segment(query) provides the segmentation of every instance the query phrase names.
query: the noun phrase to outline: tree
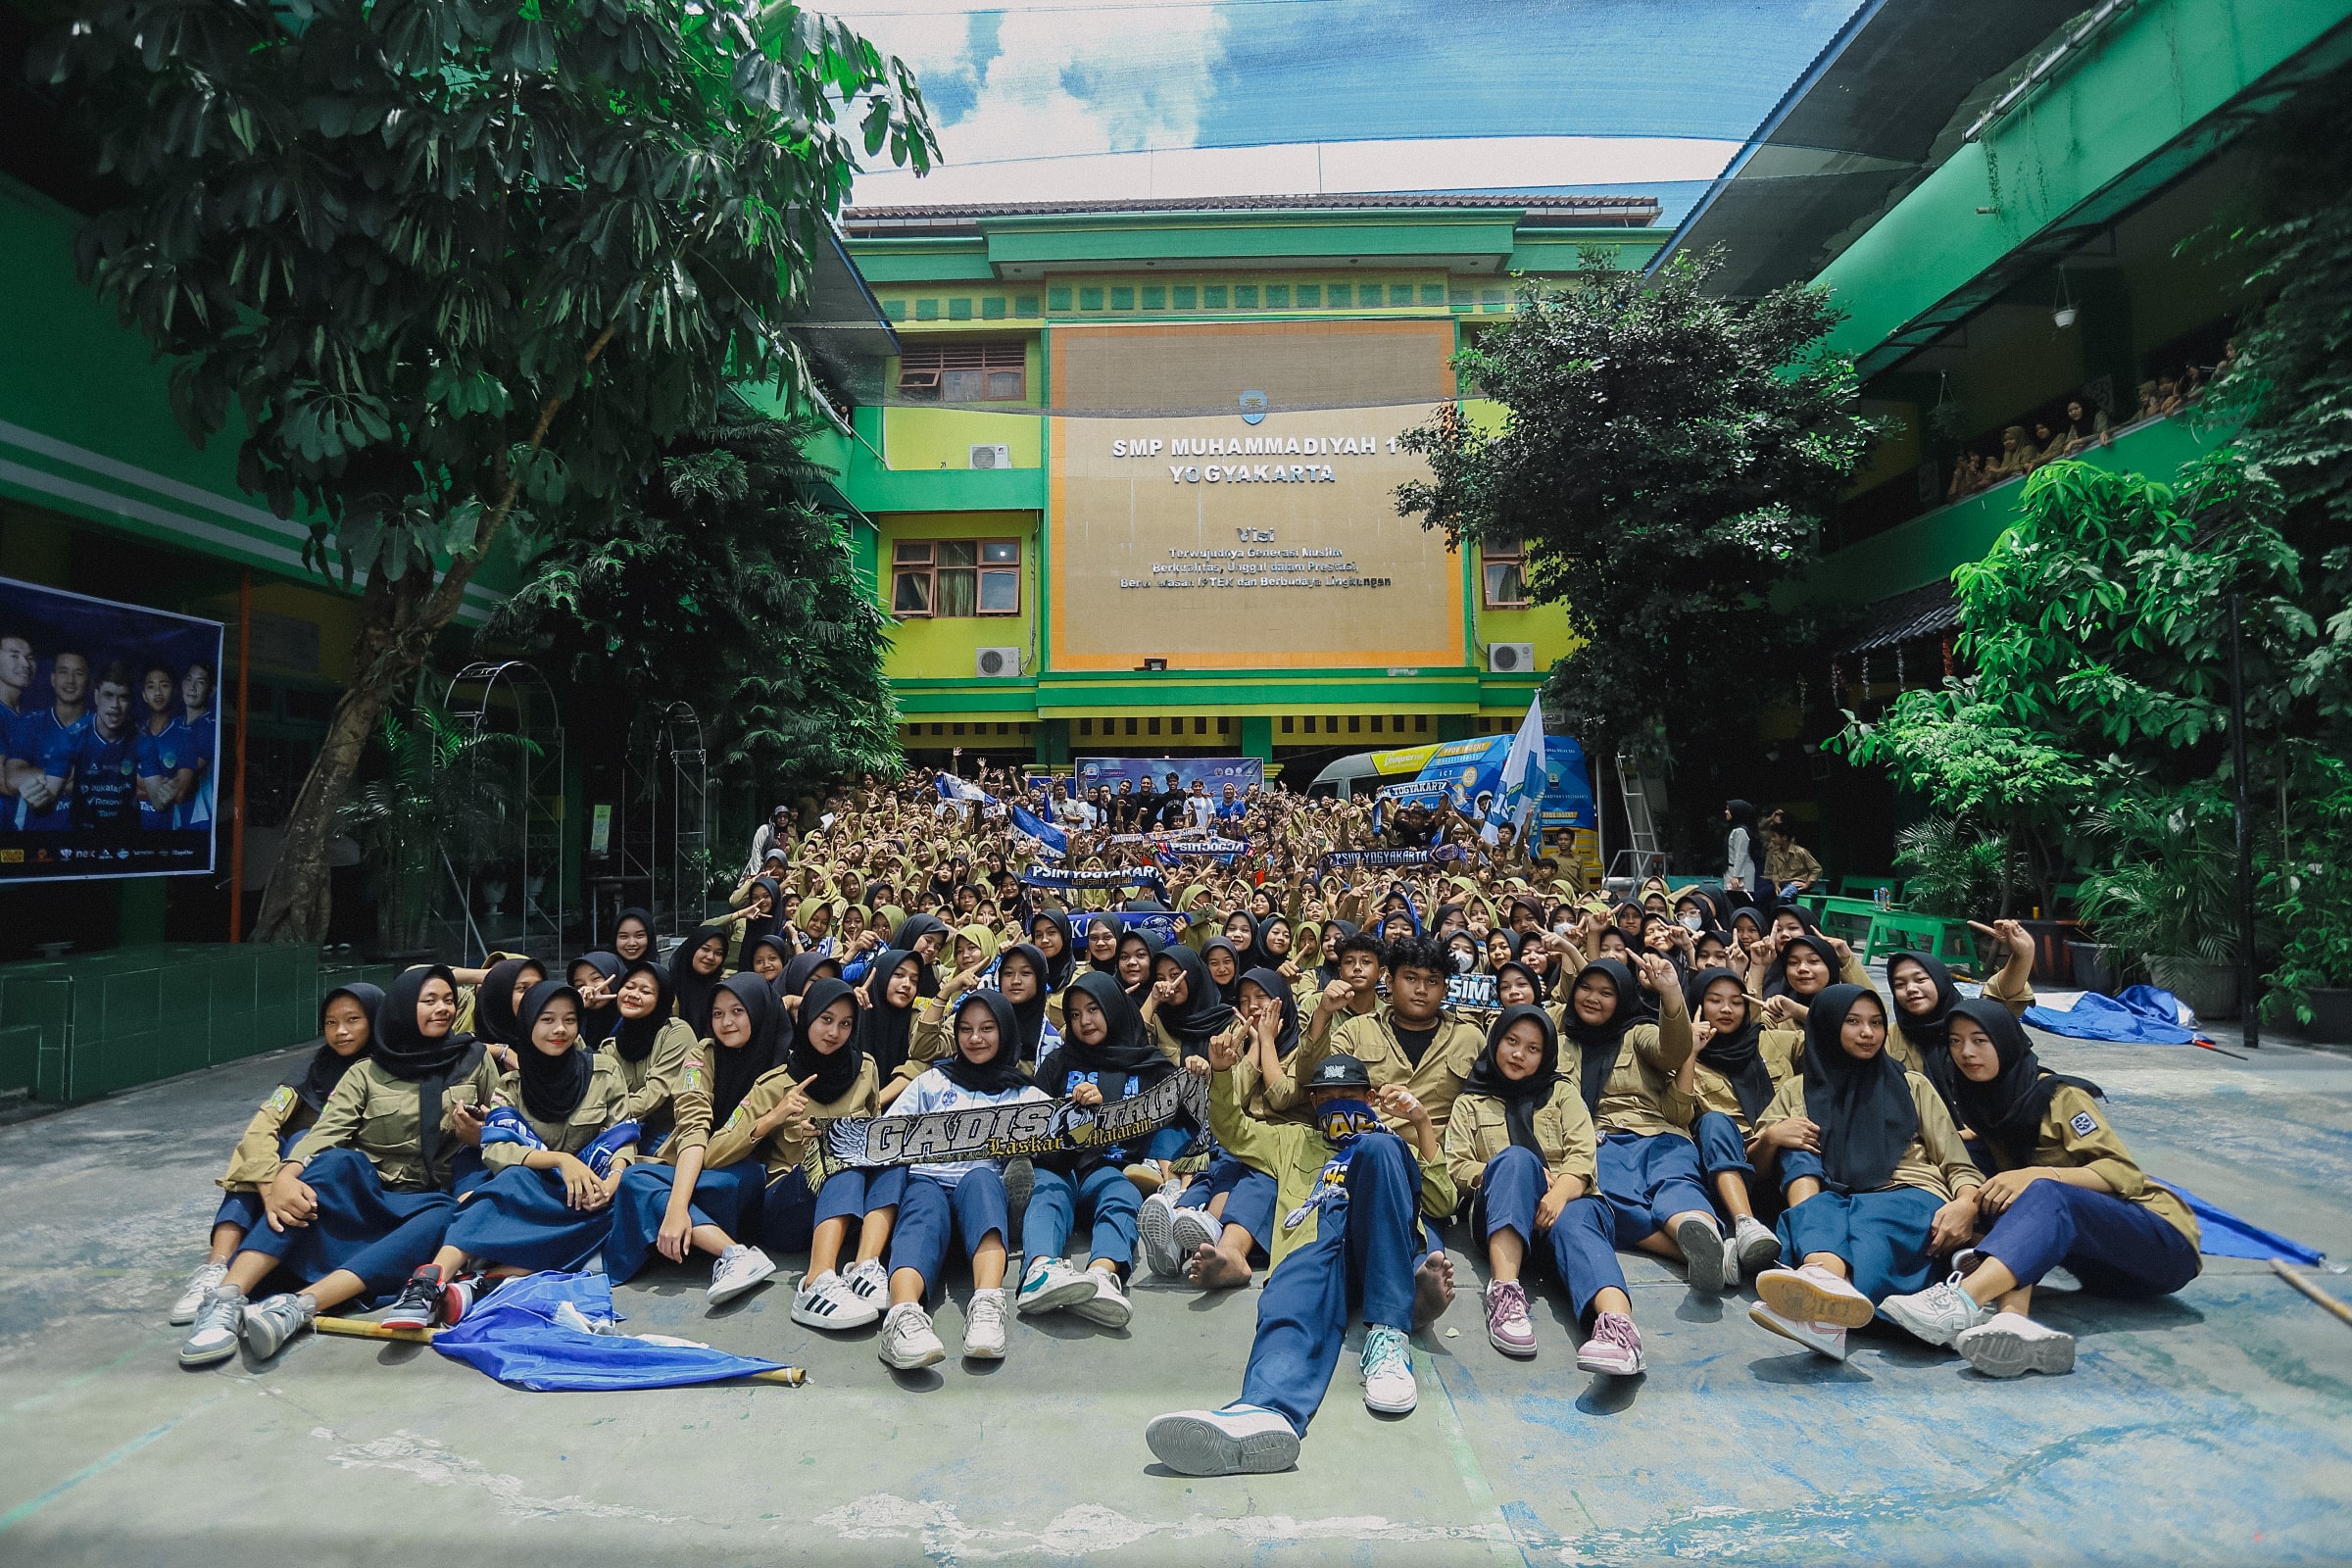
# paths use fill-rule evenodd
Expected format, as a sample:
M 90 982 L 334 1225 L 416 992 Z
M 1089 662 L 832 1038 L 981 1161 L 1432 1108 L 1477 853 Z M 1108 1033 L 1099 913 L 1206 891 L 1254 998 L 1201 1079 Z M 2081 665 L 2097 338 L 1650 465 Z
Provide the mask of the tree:
M 1816 527 L 1869 449 L 1876 426 L 1853 411 L 1857 385 L 1851 361 L 1819 348 L 1837 318 L 1823 291 L 1790 285 L 1749 305 L 1706 297 L 1701 287 L 1717 262 L 1678 257 L 1650 283 L 1589 251 L 1586 271 L 1564 289 L 1522 288 L 1515 316 L 1455 357 L 1458 380 L 1502 408 L 1498 426 L 1447 407 L 1402 441 L 1429 461 L 1433 478 L 1398 488 L 1398 513 L 1446 530 L 1449 543 L 1522 544 L 1531 600 L 1563 605 L 1579 648 L 1552 671 L 1549 695 L 1594 750 L 1603 736 L 1654 761 L 1753 729 L 1758 703 L 1811 632 L 1806 618 L 1775 608 L 1771 596 L 1812 558 Z
M 614 517 L 559 529 L 534 564 L 533 577 L 503 606 L 485 630 L 562 664 L 577 686 L 623 698 L 623 713 L 677 698 L 693 704 L 709 732 L 726 739 L 722 762 L 740 786 L 791 792 L 858 770 L 896 771 L 896 708 L 880 668 L 889 622 L 860 577 L 840 522 L 808 504 L 806 487 L 822 473 L 801 455 L 802 430 L 730 402 L 712 424 L 667 442 L 647 488 Z
M 820 227 L 846 197 L 857 161 L 837 120 L 856 115 L 865 149 L 925 170 L 936 149 L 909 73 L 835 21 L 743 0 L 98 0 L 46 56 L 46 75 L 84 82 L 102 169 L 134 194 L 85 226 L 78 247 L 83 273 L 170 359 L 175 414 L 200 443 L 241 416 L 240 483 L 312 529 L 305 559 L 362 590 L 353 673 L 291 811 L 255 932 L 261 940 L 318 940 L 327 920 L 324 844 L 380 710 L 420 663 L 500 536 L 605 514 L 648 466 L 662 439 L 710 422 L 729 376 L 812 392 L 788 327 L 806 297 Z

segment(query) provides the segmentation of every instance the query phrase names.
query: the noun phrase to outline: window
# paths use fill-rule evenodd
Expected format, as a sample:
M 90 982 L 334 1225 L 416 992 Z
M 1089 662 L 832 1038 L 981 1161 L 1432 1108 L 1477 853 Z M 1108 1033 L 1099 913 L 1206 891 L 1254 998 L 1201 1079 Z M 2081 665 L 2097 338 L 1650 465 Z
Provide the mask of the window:
M 1523 543 L 1515 541 L 1494 541 L 1481 548 L 1484 569 L 1484 605 L 1490 609 L 1524 608 L 1529 603 L 1523 573 Z
M 1017 539 L 986 540 L 902 540 L 894 543 L 892 612 L 901 617 L 935 616 L 1012 615 L 1020 613 L 1021 544 Z
M 1018 402 L 1026 399 L 1026 347 L 1019 341 L 906 346 L 902 357 L 899 383 L 900 397 L 913 401 L 953 403 Z

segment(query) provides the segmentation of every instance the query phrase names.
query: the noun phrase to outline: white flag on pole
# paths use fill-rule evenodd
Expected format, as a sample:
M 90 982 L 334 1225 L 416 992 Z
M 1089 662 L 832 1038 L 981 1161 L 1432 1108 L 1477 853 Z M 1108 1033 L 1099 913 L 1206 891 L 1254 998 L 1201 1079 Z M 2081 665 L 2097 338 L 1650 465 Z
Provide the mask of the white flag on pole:
M 1497 788 L 1481 830 L 1481 839 L 1490 846 L 1498 842 L 1499 826 L 1514 816 L 1530 795 L 1540 796 L 1546 778 L 1544 766 L 1544 729 L 1540 696 L 1532 699 L 1527 714 L 1515 735 L 1501 770 Z

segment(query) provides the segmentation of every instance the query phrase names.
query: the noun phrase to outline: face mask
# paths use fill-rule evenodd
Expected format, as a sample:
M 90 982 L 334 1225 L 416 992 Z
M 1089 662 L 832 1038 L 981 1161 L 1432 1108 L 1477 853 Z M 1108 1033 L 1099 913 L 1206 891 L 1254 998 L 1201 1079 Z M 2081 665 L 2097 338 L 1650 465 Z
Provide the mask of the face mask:
M 1470 973 L 1475 966 L 1476 956 L 1472 953 L 1456 949 L 1452 952 L 1453 964 L 1457 973 Z
M 1684 927 L 1694 932 L 1702 929 L 1702 921 L 1700 916 L 1694 912 L 1685 913 L 1681 918 L 1681 922 Z
M 1342 1099 L 1326 1102 L 1316 1113 L 1316 1125 L 1323 1135 L 1336 1144 L 1367 1132 L 1380 1130 L 1383 1124 L 1371 1105 L 1362 1100 Z
M 1569 935 L 1574 929 L 1573 925 L 1565 920 L 1555 924 L 1553 928 L 1554 933 L 1564 937 Z

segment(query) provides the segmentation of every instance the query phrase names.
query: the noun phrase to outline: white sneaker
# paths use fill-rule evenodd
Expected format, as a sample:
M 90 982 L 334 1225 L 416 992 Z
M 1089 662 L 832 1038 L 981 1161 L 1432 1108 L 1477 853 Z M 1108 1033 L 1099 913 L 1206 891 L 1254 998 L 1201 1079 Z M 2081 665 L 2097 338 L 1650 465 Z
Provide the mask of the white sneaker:
M 1788 1317 L 1760 1301 L 1749 1308 L 1750 1321 L 1776 1334 L 1804 1346 L 1818 1353 L 1842 1361 L 1847 1358 L 1846 1330 L 1829 1324 Z
M 192 1273 L 171 1310 L 168 1321 L 172 1325 L 192 1324 L 213 1292 L 225 1279 L 226 1263 L 207 1261 Z
M 1950 1347 L 1961 1333 L 1987 1323 L 1996 1315 L 1993 1307 L 1977 1303 L 1962 1289 L 1957 1276 L 1915 1294 L 1890 1296 L 1880 1304 L 1880 1310 L 1893 1322 L 1927 1344 Z
M 1732 1250 L 1741 1276 L 1753 1280 L 1780 1262 L 1782 1253 L 1781 1244 L 1775 1232 L 1750 1215 L 1742 1215 L 1737 1222 L 1732 1243 Z
M 1676 1226 L 1673 1239 L 1685 1259 L 1689 1286 L 1704 1294 L 1720 1296 L 1737 1285 L 1737 1261 L 1713 1218 L 1693 1214 L 1686 1217 Z
M 1851 1328 L 1863 1327 L 1873 1319 L 1875 1309 L 1869 1298 L 1847 1281 L 1819 1266 L 1807 1264 L 1795 1270 L 1768 1269 L 1754 1281 L 1760 1298 L 1783 1319 Z
M 1001 1360 L 1006 1351 L 1007 1292 L 999 1288 L 974 1289 L 967 1304 L 963 1355 L 970 1359 Z
M 1222 1225 L 1203 1208 L 1176 1208 L 1172 1222 L 1173 1242 L 1179 1260 L 1179 1272 L 1184 1261 L 1190 1259 L 1200 1245 L 1215 1247 L 1221 1239 Z
M 1189 1410 L 1157 1416 L 1147 1426 L 1146 1443 L 1156 1459 L 1178 1474 L 1197 1476 L 1272 1473 L 1294 1467 L 1300 1448 L 1299 1438 L 1283 1415 L 1255 1405 L 1237 1404 L 1222 1410 Z
M 1176 1208 L 1173 1191 L 1165 1187 L 1143 1200 L 1138 1210 L 1137 1233 L 1147 1266 L 1155 1277 L 1172 1278 L 1179 1274 L 1184 1254 L 1179 1251 L 1175 1237 Z
M 804 1280 L 796 1292 L 790 1315 L 795 1322 L 817 1329 L 839 1331 L 860 1328 L 876 1322 L 882 1314 L 879 1308 L 856 1294 L 837 1272 L 829 1271 L 818 1277 Z
M 1417 1385 L 1411 1368 L 1409 1343 L 1403 1333 L 1391 1326 L 1368 1327 L 1359 1362 L 1359 1375 L 1364 1385 L 1363 1400 L 1368 1408 L 1380 1413 L 1408 1414 L 1417 1405 Z
M 1070 1307 L 1093 1297 L 1095 1288 L 1082 1272 L 1071 1267 L 1060 1257 L 1040 1257 L 1030 1263 L 1022 1279 L 1015 1305 L 1018 1312 L 1025 1316 Z
M 184 1368 L 207 1366 L 232 1357 L 240 1342 L 246 1298 L 241 1290 L 223 1285 L 209 1293 L 194 1320 L 194 1327 L 178 1352 L 178 1361 Z
M 2076 1343 L 2073 1337 L 2017 1313 L 1999 1312 L 1984 1323 L 1962 1332 L 1952 1344 L 1978 1373 L 1994 1378 L 2011 1378 L 2033 1371 L 2054 1376 L 2071 1372 L 2075 1363 Z
M 312 1325 L 316 1318 L 317 1304 L 311 1296 L 280 1293 L 243 1310 L 241 1328 L 243 1341 L 258 1360 L 267 1360 L 274 1356 L 295 1334 Z
M 1071 1303 L 1069 1310 L 1075 1315 L 1104 1327 L 1119 1328 L 1126 1326 L 1132 1317 L 1132 1304 L 1113 1272 L 1090 1268 L 1083 1275 L 1092 1285 L 1092 1295 Z
M 713 1265 L 711 1281 L 707 1293 L 708 1305 L 714 1308 L 741 1296 L 775 1274 L 775 1265 L 761 1250 L 738 1244 L 727 1248 Z
M 856 1262 L 842 1278 L 846 1289 L 859 1299 L 874 1308 L 877 1317 L 888 1304 L 888 1270 L 879 1258 Z
M 945 1348 L 934 1329 L 930 1318 L 918 1300 L 893 1304 L 884 1316 L 878 1351 L 879 1359 L 896 1370 L 912 1370 L 933 1365 L 945 1358 Z

